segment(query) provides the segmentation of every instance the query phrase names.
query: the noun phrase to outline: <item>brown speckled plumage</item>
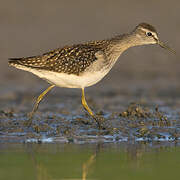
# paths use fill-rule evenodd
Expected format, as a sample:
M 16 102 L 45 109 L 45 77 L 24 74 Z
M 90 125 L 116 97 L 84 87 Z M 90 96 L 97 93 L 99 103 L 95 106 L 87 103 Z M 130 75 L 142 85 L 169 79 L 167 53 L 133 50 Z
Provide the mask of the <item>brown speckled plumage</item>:
M 32 68 L 37 68 L 39 69 L 62 73 L 73 74 L 79 75 L 82 72 L 88 67 L 95 61 L 97 60 L 96 53 L 99 51 L 105 51 L 105 50 L 109 44 L 109 43 L 108 39 L 107 41 L 103 40 L 105 41 L 92 41 L 87 43 L 74 45 L 70 46 L 66 46 L 63 48 L 61 48 L 51 51 L 40 56 L 29 57 L 25 58 L 20 58 L 10 59 L 9 64 L 12 65 L 16 64 L 17 65 L 21 65 Z

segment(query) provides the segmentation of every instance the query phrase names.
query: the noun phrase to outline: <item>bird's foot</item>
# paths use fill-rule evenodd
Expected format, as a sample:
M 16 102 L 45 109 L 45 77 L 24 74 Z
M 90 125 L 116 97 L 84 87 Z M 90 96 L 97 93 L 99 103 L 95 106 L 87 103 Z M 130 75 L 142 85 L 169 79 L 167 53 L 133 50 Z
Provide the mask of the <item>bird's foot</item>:
M 29 127 L 33 124 L 32 123 L 34 113 L 32 112 L 31 112 L 27 114 L 27 121 L 25 123 L 26 126 Z
M 103 122 L 105 121 L 104 117 L 103 117 L 99 115 L 94 115 L 93 118 L 95 121 L 97 125 L 97 127 L 99 130 L 103 130 L 104 129 Z

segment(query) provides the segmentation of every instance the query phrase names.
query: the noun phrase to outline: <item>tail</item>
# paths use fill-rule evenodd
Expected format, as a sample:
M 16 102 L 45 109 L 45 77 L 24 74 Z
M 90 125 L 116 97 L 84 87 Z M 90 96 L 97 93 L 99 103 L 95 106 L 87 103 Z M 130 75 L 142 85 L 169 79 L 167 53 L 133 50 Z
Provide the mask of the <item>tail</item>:
M 9 59 L 8 64 L 11 66 L 22 65 L 21 62 L 22 58 L 9 58 L 8 61 Z
M 8 64 L 8 65 L 16 68 L 19 69 L 27 71 L 29 71 L 29 70 L 28 66 L 24 63 L 26 59 L 24 58 L 9 58 L 8 61 L 9 59 Z

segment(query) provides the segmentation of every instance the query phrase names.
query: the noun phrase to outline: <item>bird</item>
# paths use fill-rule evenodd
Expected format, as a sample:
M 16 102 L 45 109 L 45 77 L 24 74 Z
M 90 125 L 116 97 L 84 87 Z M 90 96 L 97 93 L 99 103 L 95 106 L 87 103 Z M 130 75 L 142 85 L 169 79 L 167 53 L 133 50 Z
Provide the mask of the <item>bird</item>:
M 93 119 L 99 124 L 99 122 L 95 114 L 88 105 L 85 96 L 85 88 L 86 88 L 95 84 L 102 80 L 104 76 L 108 74 L 108 73 L 115 64 L 119 58 L 122 53 L 131 47 L 152 44 L 156 44 L 174 53 L 176 52 L 159 40 L 158 34 L 154 26 L 147 23 L 139 23 L 131 32 L 119 35 L 114 36 L 110 38 L 103 40 L 90 41 L 78 44 L 71 45 L 67 45 L 62 48 L 55 49 L 41 55 L 28 57 L 16 58 L 10 58 L 8 63 L 9 65 L 22 70 L 30 72 L 43 79 L 47 81 L 50 85 L 44 92 L 40 94 L 36 101 L 32 111 L 29 116 L 31 120 L 34 114 L 37 110 L 41 101 L 48 92 L 55 87 L 76 88 L 81 89 L 82 92 L 81 101 L 84 108 Z

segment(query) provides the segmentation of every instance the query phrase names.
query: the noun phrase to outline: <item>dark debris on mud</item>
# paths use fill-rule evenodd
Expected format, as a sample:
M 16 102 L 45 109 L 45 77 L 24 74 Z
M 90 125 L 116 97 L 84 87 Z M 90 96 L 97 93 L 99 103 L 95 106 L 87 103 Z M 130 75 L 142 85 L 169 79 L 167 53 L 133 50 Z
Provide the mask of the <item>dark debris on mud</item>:
M 13 110 L 6 111 L 2 110 L 0 112 L 0 132 L 1 142 L 5 141 L 20 142 L 26 142 L 27 139 L 37 139 L 40 143 L 42 138 L 64 138 L 64 142 L 77 142 L 83 139 L 86 143 L 90 138 L 93 143 L 92 137 L 97 140 L 97 137 L 101 137 L 102 141 L 109 142 L 132 141 L 146 141 L 150 142 L 155 141 L 177 141 L 180 136 L 180 130 L 178 127 L 178 121 L 168 117 L 165 113 L 160 111 L 158 107 L 150 108 L 145 105 L 136 103 L 131 103 L 127 109 L 121 112 L 108 113 L 101 111 L 96 114 L 97 118 L 101 125 L 101 129 L 98 129 L 97 123 L 86 114 L 80 116 L 71 115 L 68 113 L 61 114 L 47 113 L 42 114 L 38 113 L 33 118 L 32 124 L 29 128 L 26 121 L 28 121 L 27 114 L 17 114 L 13 112 Z

